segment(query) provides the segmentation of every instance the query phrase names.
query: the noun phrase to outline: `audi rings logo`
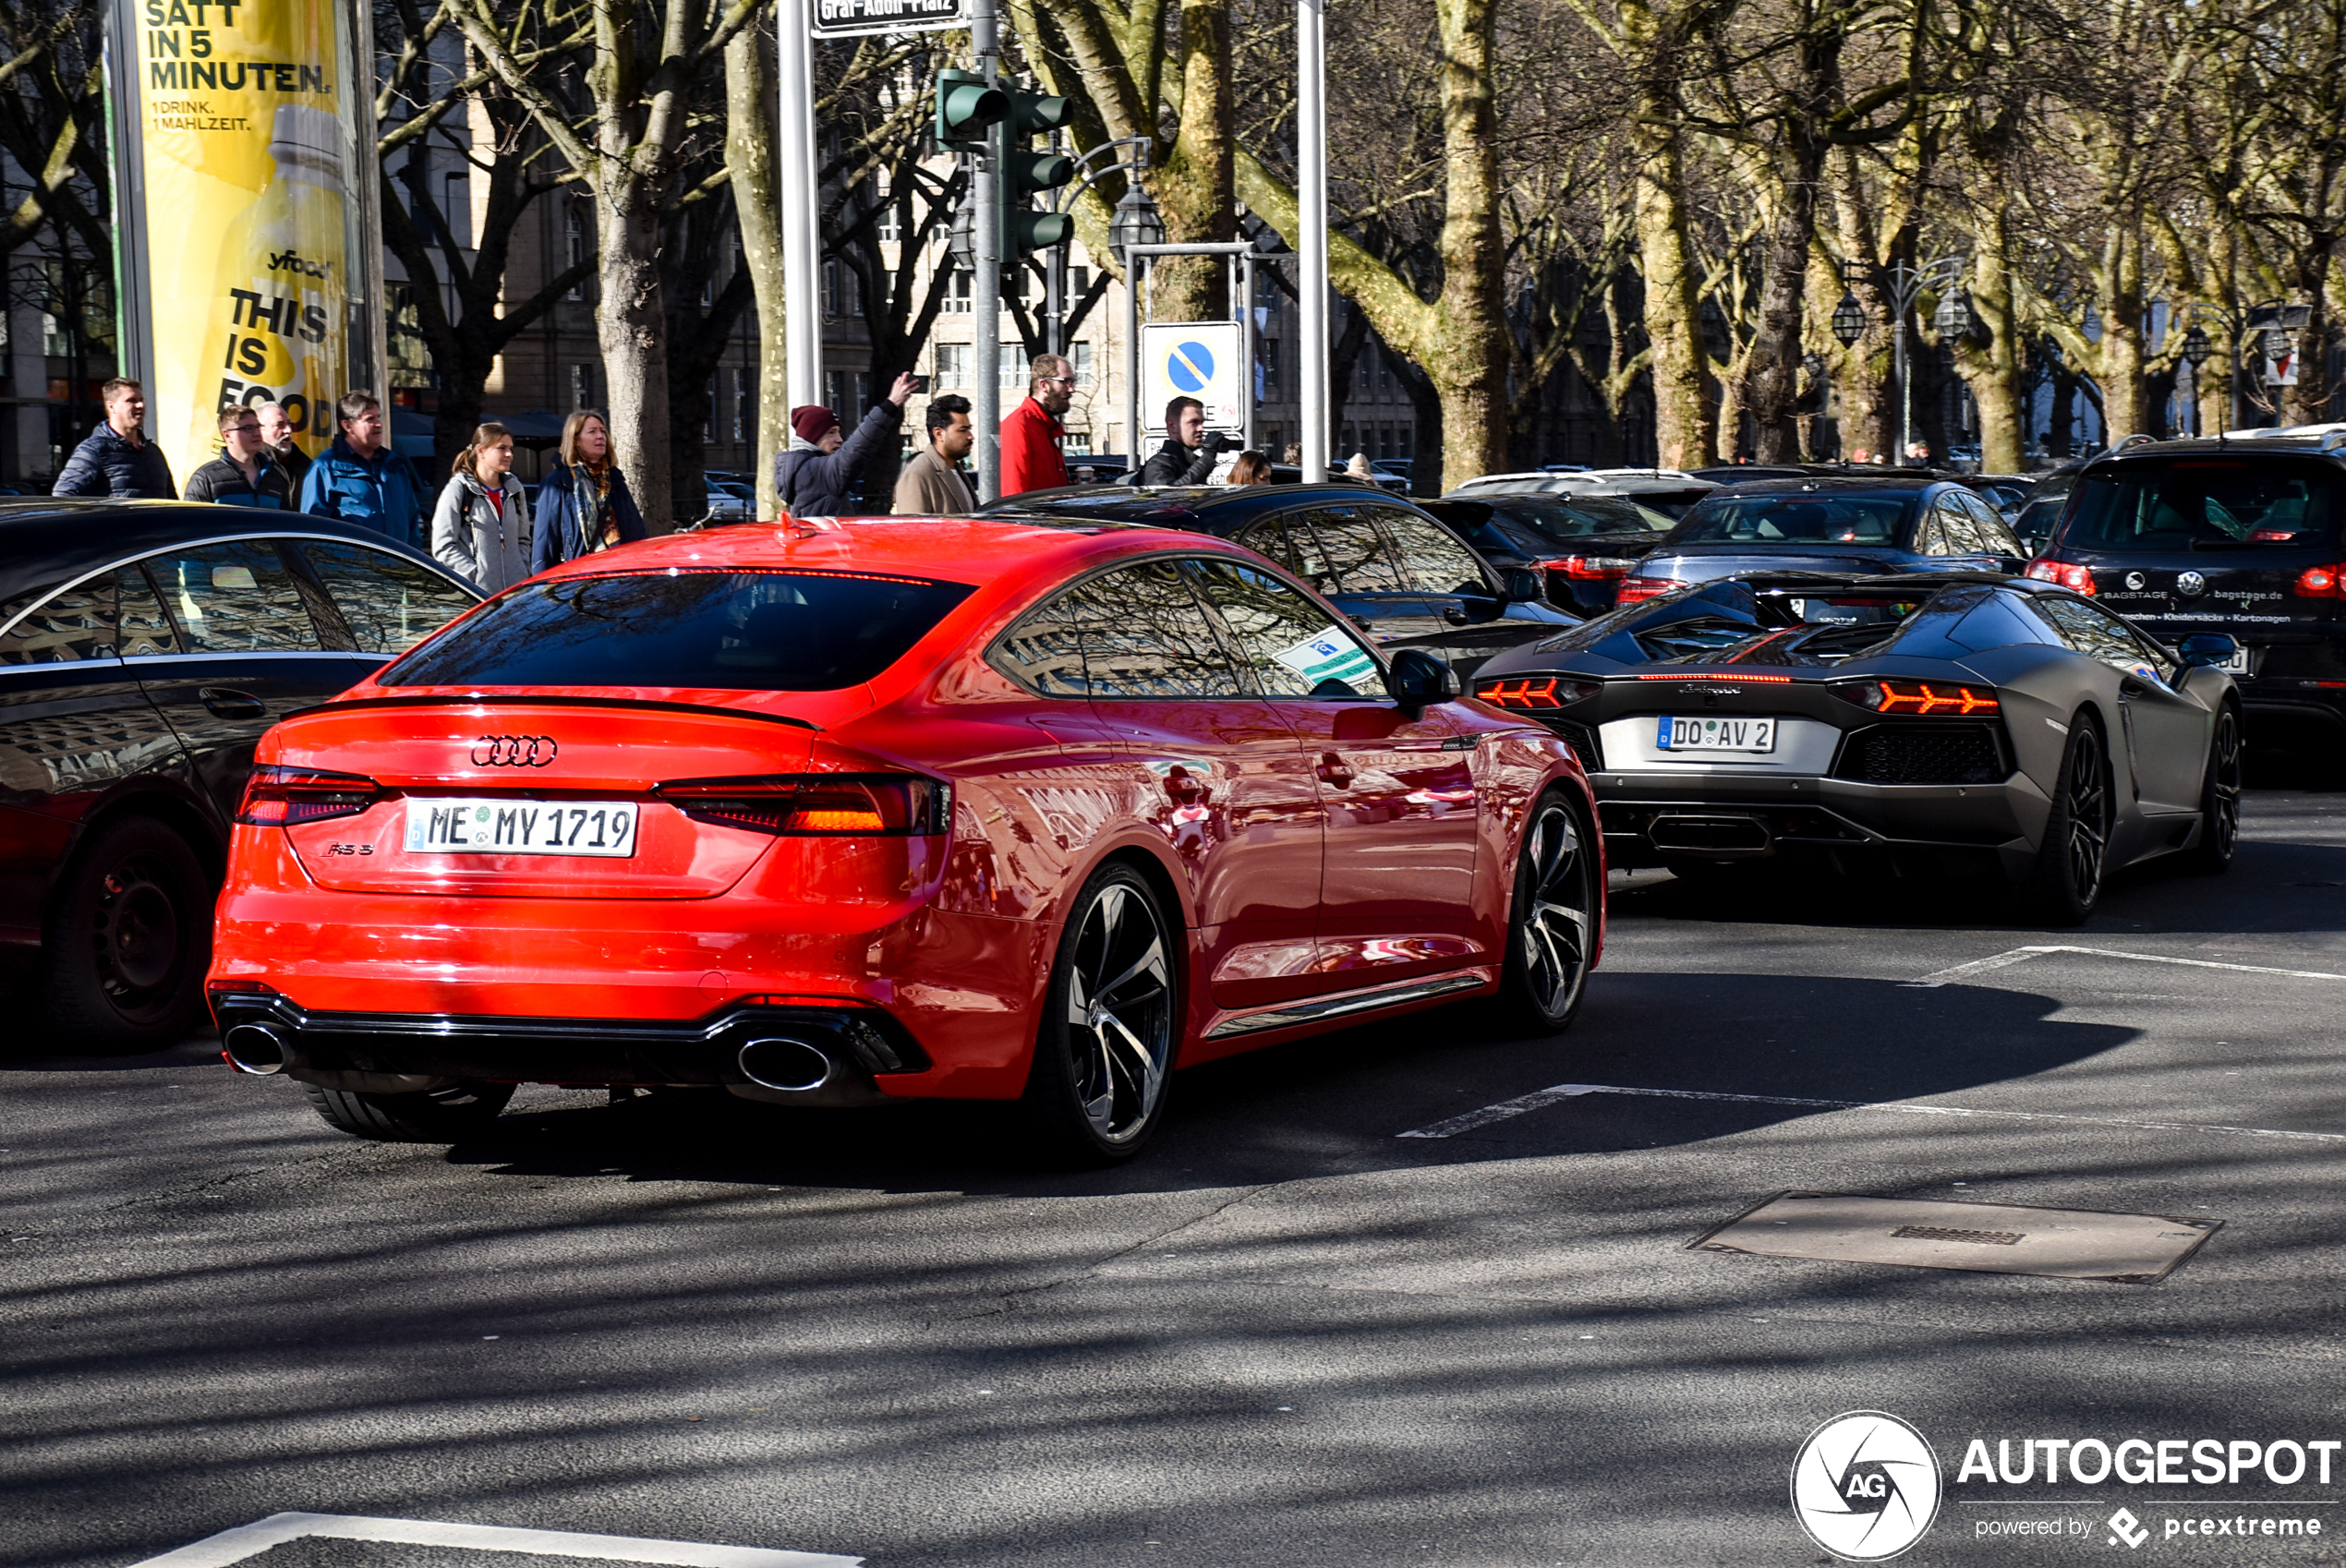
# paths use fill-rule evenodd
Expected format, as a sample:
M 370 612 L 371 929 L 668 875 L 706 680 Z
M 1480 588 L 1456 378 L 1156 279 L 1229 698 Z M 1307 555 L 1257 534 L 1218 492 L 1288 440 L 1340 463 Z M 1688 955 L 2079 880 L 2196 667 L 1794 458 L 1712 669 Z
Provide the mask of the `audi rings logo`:
M 554 761 L 559 750 L 555 738 L 547 736 L 485 735 L 477 740 L 470 753 L 471 761 L 477 766 L 516 766 L 543 767 Z
M 1896 1417 L 1875 1411 L 1856 1411 L 1835 1417 L 1814 1430 L 1799 1449 L 1791 1474 L 1791 1496 L 1796 1518 L 1812 1539 L 1833 1556 L 1851 1562 L 1881 1562 L 1905 1552 L 1931 1526 L 1941 1502 L 1941 1475 L 1934 1452 L 1917 1429 Z

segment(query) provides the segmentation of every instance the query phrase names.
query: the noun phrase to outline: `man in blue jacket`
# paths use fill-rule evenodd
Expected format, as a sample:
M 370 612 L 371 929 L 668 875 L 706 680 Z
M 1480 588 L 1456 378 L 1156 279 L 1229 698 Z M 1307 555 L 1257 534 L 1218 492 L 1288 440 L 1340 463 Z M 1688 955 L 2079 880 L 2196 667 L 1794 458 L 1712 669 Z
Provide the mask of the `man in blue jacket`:
M 108 416 L 73 452 L 57 476 L 52 493 L 61 496 L 176 500 L 177 493 L 167 460 L 142 432 L 147 405 L 139 381 L 118 377 L 104 382 L 101 394 Z
M 301 485 L 300 511 L 367 525 L 402 542 L 421 547 L 424 518 L 423 494 L 406 460 L 386 445 L 387 423 L 380 402 L 370 391 L 356 390 L 346 392 L 336 404 L 340 430 L 328 452 L 313 461 Z

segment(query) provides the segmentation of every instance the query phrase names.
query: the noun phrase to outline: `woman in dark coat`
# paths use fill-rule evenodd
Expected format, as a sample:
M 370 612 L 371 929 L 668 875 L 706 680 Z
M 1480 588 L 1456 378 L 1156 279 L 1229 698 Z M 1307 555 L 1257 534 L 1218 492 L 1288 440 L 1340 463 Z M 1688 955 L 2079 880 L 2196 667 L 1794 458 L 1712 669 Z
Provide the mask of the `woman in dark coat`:
M 601 414 L 583 409 L 571 415 L 563 428 L 557 461 L 539 491 L 532 551 L 532 573 L 543 571 L 566 560 L 647 537 L 645 524 L 611 453 L 607 426 Z

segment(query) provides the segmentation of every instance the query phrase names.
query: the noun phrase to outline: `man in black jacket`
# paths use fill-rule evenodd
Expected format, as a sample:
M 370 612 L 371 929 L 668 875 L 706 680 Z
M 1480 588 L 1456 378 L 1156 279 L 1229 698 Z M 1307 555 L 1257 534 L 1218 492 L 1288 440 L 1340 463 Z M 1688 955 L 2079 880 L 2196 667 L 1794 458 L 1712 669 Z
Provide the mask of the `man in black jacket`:
M 140 382 L 119 377 L 105 381 L 101 393 L 108 416 L 75 450 L 57 476 L 52 493 L 62 496 L 175 500 L 178 497 L 167 460 L 142 432 L 147 405 Z
M 1166 425 L 1169 438 L 1143 467 L 1139 484 L 1144 487 L 1178 487 L 1203 485 L 1208 481 L 1226 442 L 1223 432 L 1205 432 L 1203 405 L 1198 399 L 1183 396 L 1173 399 L 1166 408 Z
M 898 376 L 888 397 L 869 409 L 852 436 L 842 438 L 837 415 L 820 405 L 803 405 L 791 411 L 792 436 L 787 450 L 776 455 L 774 475 L 776 500 L 786 513 L 796 517 L 874 514 L 874 510 L 857 495 L 864 466 L 886 449 L 893 466 L 895 436 L 903 406 L 914 389 L 915 380 L 910 373 Z
M 238 405 L 220 414 L 220 429 L 224 449 L 222 455 L 200 466 L 188 478 L 184 500 L 275 510 L 293 510 L 293 482 L 285 468 L 272 458 L 256 409 Z

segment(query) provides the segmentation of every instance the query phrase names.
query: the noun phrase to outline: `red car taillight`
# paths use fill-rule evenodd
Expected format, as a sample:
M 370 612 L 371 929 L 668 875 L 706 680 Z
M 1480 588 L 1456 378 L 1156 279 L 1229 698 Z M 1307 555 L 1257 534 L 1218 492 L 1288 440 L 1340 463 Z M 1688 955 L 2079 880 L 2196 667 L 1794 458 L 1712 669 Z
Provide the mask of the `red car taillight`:
M 1944 717 L 1971 717 L 2000 713 L 2000 700 L 1994 689 L 1952 683 L 1883 680 L 1833 686 L 1834 694 L 1857 706 L 1885 714 Z
M 2346 597 L 2346 564 L 2312 567 L 2304 572 L 2295 582 L 2292 591 L 2296 597 Z
M 914 775 L 799 775 L 687 780 L 656 784 L 652 793 L 696 820 L 783 836 L 899 836 L 941 834 L 950 830 L 951 788 L 946 782 Z
M 240 825 L 283 827 L 358 814 L 389 793 L 380 784 L 367 777 L 309 768 L 260 765 L 252 769 L 235 819 Z
M 1639 601 L 1675 590 L 1686 585 L 1673 579 L 1638 575 L 1632 575 L 1623 578 L 1618 591 L 1617 603 L 1625 605 Z
M 2091 572 L 2086 566 L 2041 558 L 2029 562 L 2025 574 L 2033 579 L 2051 582 L 2084 596 L 2093 596 L 2097 591 Z
M 1478 683 L 1474 694 L 1478 699 L 1503 708 L 1524 709 L 1554 709 L 1582 699 L 1599 689 L 1595 682 L 1575 681 L 1554 676 L 1536 676 L 1490 680 Z
M 1624 578 L 1636 563 L 1635 558 L 1599 556 L 1568 555 L 1539 561 L 1538 565 L 1547 571 L 1557 573 L 1568 579 L 1603 581 Z

